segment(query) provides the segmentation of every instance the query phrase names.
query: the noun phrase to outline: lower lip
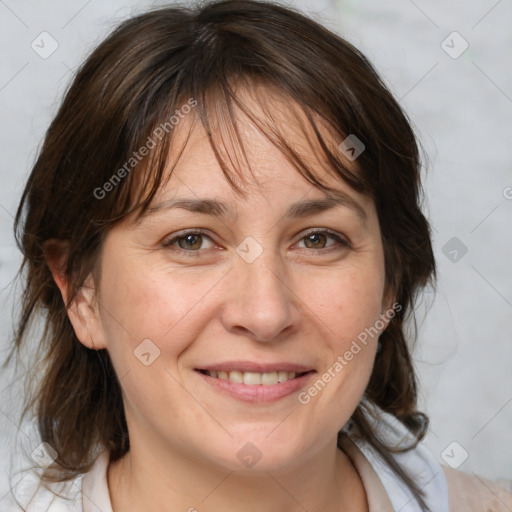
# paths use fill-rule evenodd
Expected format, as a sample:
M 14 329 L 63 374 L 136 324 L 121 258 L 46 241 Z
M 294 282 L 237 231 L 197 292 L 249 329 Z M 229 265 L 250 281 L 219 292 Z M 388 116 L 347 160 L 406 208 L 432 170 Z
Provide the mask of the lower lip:
M 242 401 L 253 403 L 264 403 L 276 401 L 292 394 L 297 391 L 305 385 L 307 381 L 315 372 L 310 372 L 285 382 L 272 385 L 248 385 L 241 383 L 236 383 L 226 379 L 215 378 L 196 370 L 196 373 L 200 376 L 209 384 L 218 390 Z

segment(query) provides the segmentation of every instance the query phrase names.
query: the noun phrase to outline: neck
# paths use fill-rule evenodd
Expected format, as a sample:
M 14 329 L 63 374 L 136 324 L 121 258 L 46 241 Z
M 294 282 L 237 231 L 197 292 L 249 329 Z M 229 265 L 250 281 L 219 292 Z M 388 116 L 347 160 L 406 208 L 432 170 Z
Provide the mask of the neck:
M 365 492 L 358 474 L 348 457 L 336 447 L 335 439 L 312 458 L 302 460 L 296 465 L 274 471 L 255 471 L 245 474 L 224 470 L 192 455 L 160 446 L 141 446 L 136 443 L 131 443 L 130 451 L 121 459 L 110 465 L 107 473 L 113 512 L 129 512 L 143 510 L 147 512 L 170 512 L 175 510 L 208 512 L 217 510 L 243 512 L 253 511 L 257 502 L 257 508 L 269 512 L 301 512 L 305 510 L 367 512 L 368 508 Z

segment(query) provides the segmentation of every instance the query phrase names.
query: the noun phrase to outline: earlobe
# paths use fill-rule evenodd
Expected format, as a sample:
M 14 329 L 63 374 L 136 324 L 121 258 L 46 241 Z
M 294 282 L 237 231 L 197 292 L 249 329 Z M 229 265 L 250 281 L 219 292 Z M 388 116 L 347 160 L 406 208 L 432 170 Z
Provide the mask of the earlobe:
M 44 243 L 44 254 L 49 268 L 55 282 L 61 293 L 64 303 L 67 308 L 67 313 L 76 335 L 80 342 L 87 347 L 93 349 L 105 348 L 99 316 L 98 306 L 95 297 L 95 290 L 94 279 L 90 273 L 70 303 L 69 279 L 66 270 L 66 265 L 69 248 L 69 242 L 52 238 Z

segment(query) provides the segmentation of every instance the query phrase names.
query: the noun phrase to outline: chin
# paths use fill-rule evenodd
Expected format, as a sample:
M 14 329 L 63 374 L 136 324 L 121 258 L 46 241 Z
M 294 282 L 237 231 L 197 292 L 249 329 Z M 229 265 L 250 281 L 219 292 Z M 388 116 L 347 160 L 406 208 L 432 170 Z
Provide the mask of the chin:
M 235 436 L 228 443 L 222 453 L 215 454 L 209 453 L 211 462 L 227 470 L 239 474 L 254 475 L 258 473 L 273 472 L 285 469 L 297 463 L 300 458 L 304 456 L 304 443 L 297 440 L 297 442 L 290 442 L 289 438 L 286 443 L 280 439 L 271 439 L 268 434 L 262 435 L 253 435 Z

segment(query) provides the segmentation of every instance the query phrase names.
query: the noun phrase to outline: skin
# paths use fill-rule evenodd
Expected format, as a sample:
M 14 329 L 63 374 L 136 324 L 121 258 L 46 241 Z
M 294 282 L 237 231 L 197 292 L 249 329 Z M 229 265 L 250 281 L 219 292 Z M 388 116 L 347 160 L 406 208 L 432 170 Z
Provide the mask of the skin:
M 180 198 L 216 198 L 229 204 L 233 212 L 224 219 L 180 209 L 158 211 L 137 223 L 130 218 L 113 228 L 106 236 L 99 263 L 99 280 L 90 275 L 68 312 L 79 341 L 90 348 L 108 350 L 121 383 L 131 446 L 129 453 L 108 468 L 108 482 L 114 512 L 187 510 L 244 512 L 249 510 L 284 511 L 368 511 L 368 504 L 359 476 L 346 455 L 336 447 L 337 432 L 346 424 L 364 393 L 373 366 L 378 338 L 374 337 L 306 406 L 298 402 L 297 392 L 271 403 L 246 403 L 215 390 L 193 369 L 229 360 L 302 363 L 316 370 L 311 383 L 331 367 L 365 328 L 371 326 L 390 305 L 384 302 L 384 258 L 378 219 L 373 201 L 334 177 L 324 175 L 323 181 L 346 193 L 366 211 L 365 221 L 344 205 L 294 220 L 282 217 L 291 202 L 324 198 L 324 193 L 300 176 L 280 152 L 240 113 L 238 121 L 253 174 L 241 165 L 246 199 L 237 196 L 224 177 L 200 122 L 194 125 L 185 150 L 167 184 L 160 191 L 154 203 Z M 294 120 L 280 126 L 320 175 L 323 170 Z M 161 351 L 159 357 L 146 367 L 133 352 L 147 338 Z M 249 264 L 235 250 L 250 235 L 262 249 L 261 255 Z M 257 447 L 262 457 L 252 468 L 245 467 L 236 454 L 248 441 Z M 316 240 L 319 250 L 305 237 L 312 228 L 330 229 L 351 243 L 348 248 L 327 234 Z M 188 243 L 164 244 L 182 230 L 202 228 L 208 232 Z M 59 271 L 59 257 L 49 258 L 50 268 L 66 300 L 67 279 Z M 176 129 L 176 141 L 183 140 L 193 118 L 190 114 Z M 260 107 L 247 97 L 246 101 L 256 112 Z M 179 249 L 195 253 L 196 258 L 179 253 Z

